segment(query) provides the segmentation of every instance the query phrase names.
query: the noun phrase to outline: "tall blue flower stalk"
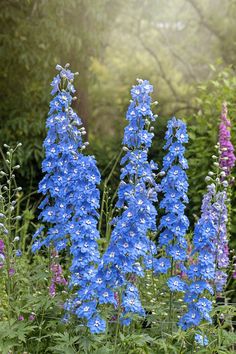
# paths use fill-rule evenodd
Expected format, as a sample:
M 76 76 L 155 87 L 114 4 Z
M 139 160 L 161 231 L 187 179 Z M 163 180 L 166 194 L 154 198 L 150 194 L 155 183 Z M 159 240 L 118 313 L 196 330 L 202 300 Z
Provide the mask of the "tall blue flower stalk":
M 165 176 L 162 180 L 161 185 L 161 189 L 164 195 L 159 207 L 164 209 L 164 214 L 161 218 L 159 227 L 160 233 L 158 241 L 158 247 L 160 258 L 157 259 L 155 266 L 155 272 L 165 274 L 169 272 L 170 274 L 167 284 L 171 292 L 184 291 L 184 283 L 179 274 L 184 263 L 187 257 L 187 248 L 186 233 L 189 226 L 189 221 L 185 214 L 185 210 L 188 199 L 187 195 L 188 187 L 187 175 L 185 171 L 188 167 L 187 161 L 184 155 L 185 151 L 184 144 L 188 142 L 188 137 L 185 123 L 175 117 L 168 121 L 167 130 L 165 137 L 166 143 L 164 147 L 167 152 L 163 160 L 163 169 Z
M 189 280 L 189 284 L 185 286 L 185 296 L 184 300 L 187 305 L 187 311 L 180 319 L 179 324 L 181 328 L 185 330 L 191 327 L 198 326 L 201 322 L 203 320 L 211 321 L 210 313 L 212 309 L 212 301 L 211 299 L 214 292 L 212 285 L 215 275 L 216 234 L 217 232 L 213 207 L 216 194 L 215 184 L 213 183 L 207 186 L 207 192 L 203 198 L 201 210 L 201 216 L 196 224 L 192 241 L 193 245 L 191 263 L 186 272 Z
M 158 167 L 153 161 L 148 162 L 148 150 L 151 145 L 154 134 L 150 130 L 150 123 L 156 121 L 151 109 L 151 93 L 153 88 L 148 81 L 138 80 L 138 85 L 134 86 L 131 91 L 132 99 L 126 117 L 128 125 L 125 129 L 123 142 L 126 153 L 121 162 L 123 166 L 121 174 L 121 182 L 119 187 L 117 207 L 121 210 L 121 214 L 113 220 L 113 229 L 108 247 L 103 256 L 93 283 L 86 297 L 88 303 L 79 307 L 78 312 L 88 319 L 88 325 L 91 331 L 96 333 L 104 330 L 104 320 L 98 317 L 96 305 L 111 304 L 117 309 L 118 315 L 117 322 L 121 320 L 123 324 L 130 324 L 132 312 L 144 316 L 144 310 L 141 304 L 137 284 L 138 278 L 144 276 L 144 268 L 151 267 L 150 262 L 151 253 L 156 253 L 155 246 L 147 236 L 148 232 L 156 230 L 156 217 L 157 213 L 153 203 L 157 201 L 158 186 L 155 181 L 155 172 Z
M 214 155 L 213 156 L 216 172 L 209 172 L 206 181 L 211 183 L 207 187 L 207 192 L 203 198 L 201 210 L 201 215 L 195 226 L 192 243 L 192 251 L 189 260 L 190 264 L 186 270 L 188 282 L 185 287 L 185 296 L 184 300 L 187 305 L 187 312 L 180 318 L 179 325 L 185 330 L 191 327 L 195 327 L 205 320 L 212 323 L 211 315 L 213 296 L 223 291 L 227 278 L 226 269 L 229 263 L 228 255 L 227 232 L 227 222 L 228 218 L 227 211 L 227 188 L 228 184 L 225 180 L 226 173 L 221 169 L 220 164 L 216 161 L 220 158 Z M 215 147 L 219 148 L 219 144 Z
M 88 143 L 83 141 L 83 137 L 86 133 L 81 120 L 71 107 L 72 101 L 77 98 L 72 95 L 76 92 L 73 85 L 74 75 L 68 68 L 67 64 L 65 68 L 58 65 L 56 68 L 59 72 L 53 80 L 51 93 L 54 97 L 50 103 L 50 109 L 47 121 L 47 136 L 44 143 L 45 153 L 45 158 L 42 164 L 42 169 L 45 175 L 39 185 L 39 191 L 45 196 L 40 206 L 41 211 L 40 218 L 46 226 L 46 235 L 43 235 L 43 228 L 39 229 L 34 236 L 33 251 L 37 251 L 44 246 L 51 246 L 58 251 L 64 250 L 69 244 L 72 261 L 70 269 L 71 275 L 69 285 L 77 291 L 73 302 L 68 302 L 67 309 L 72 310 L 72 303 L 81 301 L 80 292 L 87 288 L 93 278 L 99 259 L 97 240 L 99 236 L 97 228 L 99 201 L 99 191 L 97 186 L 100 181 L 100 174 L 97 168 L 95 158 L 91 156 L 85 156 L 83 152 Z

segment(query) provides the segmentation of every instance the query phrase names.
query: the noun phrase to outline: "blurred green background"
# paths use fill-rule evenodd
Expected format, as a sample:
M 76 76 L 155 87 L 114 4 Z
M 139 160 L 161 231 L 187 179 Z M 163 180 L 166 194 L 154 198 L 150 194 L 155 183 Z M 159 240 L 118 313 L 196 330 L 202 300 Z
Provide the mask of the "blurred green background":
M 43 156 L 42 143 L 46 133 L 45 125 L 50 97 L 50 83 L 55 73 L 55 65 L 69 62 L 73 71 L 79 71 L 80 75 L 76 82 L 78 97 L 75 107 L 87 128 L 90 145 L 88 152 L 95 155 L 104 178 L 110 173 L 109 163 L 119 154 L 125 122 L 125 112 L 129 103 L 129 91 L 137 77 L 150 80 L 154 87 L 153 99 L 159 102 L 157 112 L 159 116 L 155 128 L 156 136 L 150 156 L 161 164 L 163 140 L 166 120 L 174 115 L 187 121 L 190 140 L 188 151 L 189 163 L 190 199 L 189 216 L 192 221 L 199 212 L 201 198 L 205 188 L 204 178 L 211 167 L 214 146 L 217 141 L 218 125 L 222 101 L 228 101 L 229 113 L 233 125 L 232 138 L 236 144 L 235 118 L 236 80 L 235 76 L 236 52 L 236 0 L 0 0 L 1 37 L 0 64 L 1 79 L 0 84 L 1 99 L 0 104 L 0 144 L 19 142 L 24 143 L 19 156 L 22 167 L 18 179 L 26 193 L 36 189 L 41 176 L 40 167 Z M 233 195 L 233 235 L 236 236 L 236 199 L 234 186 Z M 118 165 L 110 187 L 115 190 L 119 177 L 119 167 Z

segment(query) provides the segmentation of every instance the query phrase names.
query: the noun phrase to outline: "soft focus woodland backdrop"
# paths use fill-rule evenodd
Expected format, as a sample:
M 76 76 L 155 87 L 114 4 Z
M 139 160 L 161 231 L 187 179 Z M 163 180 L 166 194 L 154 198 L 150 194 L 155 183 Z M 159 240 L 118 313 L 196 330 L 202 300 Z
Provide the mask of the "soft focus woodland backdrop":
M 156 136 L 152 153 L 154 159 L 161 164 L 163 138 L 166 120 L 173 115 L 185 119 L 188 124 L 190 139 L 188 154 L 190 163 L 189 178 L 190 182 L 191 216 L 192 222 L 199 211 L 200 202 L 205 185 L 204 179 L 212 163 L 211 157 L 217 138 L 218 122 L 222 101 L 226 100 L 229 105 L 229 115 L 233 124 L 233 140 L 236 144 L 235 118 L 236 108 L 235 102 L 236 92 L 235 66 L 236 60 L 236 0 L 230 0 L 1 0 L 0 22 L 2 32 L 1 36 L 0 67 L 1 74 L 0 89 L 1 94 L 0 107 L 0 142 L 11 144 L 15 142 L 23 142 L 20 159 L 22 167 L 20 181 L 25 191 L 36 190 L 40 174 L 40 164 L 43 156 L 42 143 L 45 136 L 45 124 L 50 96 L 50 83 L 55 73 L 55 64 L 69 62 L 73 71 L 78 70 L 80 74 L 77 80 L 78 100 L 76 107 L 87 129 L 91 152 L 95 155 L 104 178 L 109 174 L 112 163 L 119 153 L 125 121 L 125 112 L 129 103 L 129 90 L 138 77 L 150 80 L 155 89 L 153 96 L 159 103 L 157 110 L 159 117 L 156 124 Z M 233 191 L 233 208 L 236 209 L 235 191 Z M 116 189 L 116 179 L 113 179 L 112 189 Z M 232 222 L 233 231 L 236 232 L 236 222 Z M 119 165 L 115 174 L 118 180 Z

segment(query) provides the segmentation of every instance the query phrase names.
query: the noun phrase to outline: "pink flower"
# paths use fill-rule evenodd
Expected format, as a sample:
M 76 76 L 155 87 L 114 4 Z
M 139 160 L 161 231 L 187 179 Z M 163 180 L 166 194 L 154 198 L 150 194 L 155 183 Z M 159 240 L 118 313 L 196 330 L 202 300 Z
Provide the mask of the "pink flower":
M 55 284 L 53 281 L 50 285 L 49 290 L 49 294 L 52 298 L 53 297 L 56 295 L 56 291 Z
M 1 238 L 0 241 L 0 253 L 4 253 L 4 249 L 5 247 L 4 242 Z
M 230 131 L 231 123 L 230 121 L 227 117 L 227 105 L 225 101 L 222 105 L 221 120 L 221 122 L 219 128 L 219 140 L 221 152 L 220 157 L 220 167 L 225 170 L 223 171 L 227 174 L 226 175 L 230 174 L 233 167 L 234 167 L 236 158 L 234 154 L 234 148 L 231 142 L 231 136 Z
M 35 319 L 35 314 L 32 313 L 29 317 L 30 322 L 31 321 L 34 321 Z
M 24 320 L 24 316 L 23 315 L 19 315 L 18 317 L 18 321 L 23 321 Z
M 54 297 L 56 294 L 56 284 L 63 285 L 67 285 L 67 281 L 64 277 L 62 268 L 60 264 L 53 261 L 52 265 L 51 263 L 50 269 L 52 273 L 52 277 L 51 284 L 49 288 L 49 292 L 50 296 Z M 52 258 L 56 259 L 58 254 L 56 251 L 52 251 L 51 256 Z
M 9 275 L 12 276 L 15 274 L 15 269 L 14 268 L 10 268 L 9 271 Z

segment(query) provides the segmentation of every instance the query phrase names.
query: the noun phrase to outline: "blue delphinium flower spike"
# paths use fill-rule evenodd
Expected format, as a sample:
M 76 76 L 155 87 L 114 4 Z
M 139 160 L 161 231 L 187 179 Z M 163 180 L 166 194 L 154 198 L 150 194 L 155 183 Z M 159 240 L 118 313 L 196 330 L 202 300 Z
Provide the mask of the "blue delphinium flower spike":
M 112 304 L 116 309 L 119 305 L 122 310 L 120 318 L 123 324 L 129 324 L 131 320 L 129 314 L 134 313 L 141 315 L 145 314 L 141 304 L 138 289 L 136 285 L 137 277 L 144 277 L 144 268 L 150 267 L 149 263 L 150 253 L 155 254 L 156 250 L 154 245 L 147 236 L 148 231 L 154 231 L 156 228 L 156 217 L 157 213 L 153 203 L 157 201 L 157 195 L 158 187 L 155 181 L 155 172 L 158 166 L 152 161 L 148 163 L 148 149 L 151 145 L 152 139 L 154 134 L 150 131 L 150 123 L 156 120 L 152 112 L 151 107 L 151 99 L 150 94 L 153 89 L 148 81 L 139 80 L 137 85 L 133 87 L 131 91 L 132 99 L 127 114 L 128 125 L 125 129 L 123 142 L 126 152 L 121 162 L 123 166 L 121 176 L 121 181 L 118 193 L 118 198 L 117 207 L 122 210 L 121 215 L 113 220 L 114 229 L 113 229 L 109 245 L 103 256 L 93 283 L 87 295 L 87 300 L 91 297 L 94 299 L 94 307 L 96 302 L 100 305 L 105 304 Z M 88 325 L 95 323 L 91 318 L 98 315 L 95 308 L 94 315 L 90 317 Z M 101 324 L 101 331 L 105 328 Z M 94 330 L 93 324 L 91 330 Z
M 211 285 L 213 282 L 215 275 L 216 232 L 215 217 L 213 210 L 213 205 L 216 193 L 215 184 L 210 184 L 202 202 L 201 216 L 195 227 L 193 236 L 192 263 L 187 270 L 187 276 L 189 280 L 189 284 L 186 287 L 185 292 L 186 291 L 184 300 L 188 307 L 187 312 L 180 319 L 179 324 L 181 328 L 185 330 L 191 327 L 198 326 L 203 319 L 211 322 L 210 313 L 212 309 L 212 301 L 208 299 L 208 295 L 213 295 L 214 291 Z
M 45 153 L 45 158 L 42 164 L 42 168 L 45 175 L 39 185 L 39 191 L 45 196 L 40 206 L 41 211 L 40 218 L 46 227 L 46 236 L 41 235 L 45 229 L 41 228 L 34 234 L 33 252 L 37 251 L 44 246 L 52 246 L 58 251 L 65 249 L 70 243 L 70 253 L 72 257 L 70 286 L 82 292 L 86 290 L 94 275 L 96 266 L 99 260 L 97 241 L 99 237 L 97 226 L 99 203 L 99 191 L 97 186 L 100 181 L 100 174 L 97 168 L 95 158 L 91 156 L 84 156 L 83 151 L 88 143 L 83 141 L 83 137 L 86 133 L 81 120 L 71 107 L 75 89 L 73 85 L 74 75 L 68 68 L 68 64 L 64 68 L 57 64 L 58 73 L 51 83 L 53 99 L 50 104 L 50 109 L 47 121 L 47 136 L 44 143 Z M 67 303 L 66 308 L 72 311 L 74 302 L 82 299 L 77 293 L 74 300 Z
M 188 137 L 185 123 L 175 117 L 168 121 L 165 138 L 166 142 L 164 149 L 168 151 L 163 160 L 163 169 L 165 175 L 161 183 L 161 189 L 164 196 L 160 204 L 160 208 L 164 209 L 164 214 L 161 219 L 159 229 L 161 231 L 158 242 L 158 251 L 163 256 L 155 261 L 154 268 L 154 272 L 166 274 L 172 265 L 172 274 L 167 283 L 171 291 L 184 291 L 184 283 L 178 275 L 173 273 L 173 263 L 180 269 L 187 257 L 187 248 L 186 233 L 189 225 L 189 221 L 184 212 L 188 199 L 187 195 L 188 185 L 187 176 L 185 171 L 188 167 L 187 159 L 184 157 L 185 149 L 184 144 L 188 142 Z

